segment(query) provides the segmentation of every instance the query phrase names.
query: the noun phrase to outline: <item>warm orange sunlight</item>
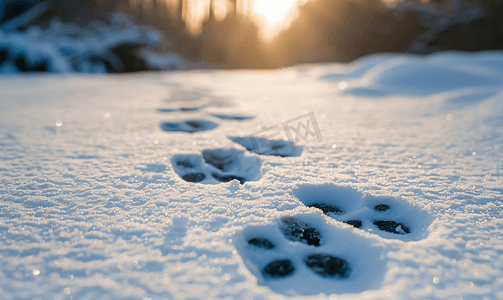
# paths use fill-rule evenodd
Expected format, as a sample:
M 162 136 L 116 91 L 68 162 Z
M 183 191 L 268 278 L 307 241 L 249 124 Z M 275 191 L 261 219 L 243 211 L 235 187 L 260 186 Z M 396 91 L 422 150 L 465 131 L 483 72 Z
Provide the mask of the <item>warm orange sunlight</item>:
M 256 0 L 253 7 L 252 15 L 260 25 L 263 37 L 266 39 L 270 39 L 274 37 L 281 28 L 289 25 L 289 23 L 293 17 L 299 1 L 297 0 Z
M 233 1 L 229 0 L 182 0 L 182 18 L 186 24 L 187 28 L 193 35 L 197 35 L 201 33 L 202 25 L 210 16 L 209 10 L 212 9 L 214 18 L 218 21 L 222 20 L 235 9 L 238 15 L 244 16 L 253 20 L 259 27 L 261 32 L 261 36 L 266 40 L 270 40 L 278 34 L 280 30 L 288 26 L 294 18 L 297 12 L 298 7 L 309 0 L 237 0 Z M 179 5 L 177 0 L 165 0 L 168 7 L 176 8 Z M 129 0 L 133 2 L 139 0 Z

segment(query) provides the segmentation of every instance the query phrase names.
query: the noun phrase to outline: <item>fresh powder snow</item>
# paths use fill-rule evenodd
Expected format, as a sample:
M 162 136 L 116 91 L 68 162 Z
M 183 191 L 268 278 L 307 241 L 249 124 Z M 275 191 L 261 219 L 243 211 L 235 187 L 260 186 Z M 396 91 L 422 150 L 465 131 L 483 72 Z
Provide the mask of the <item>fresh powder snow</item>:
M 304 65 L 281 70 L 192 71 L 122 75 L 20 75 L 0 77 L 0 299 L 400 299 L 503 299 L 503 154 L 503 52 L 441 53 L 424 57 L 401 55 L 375 55 L 347 64 Z

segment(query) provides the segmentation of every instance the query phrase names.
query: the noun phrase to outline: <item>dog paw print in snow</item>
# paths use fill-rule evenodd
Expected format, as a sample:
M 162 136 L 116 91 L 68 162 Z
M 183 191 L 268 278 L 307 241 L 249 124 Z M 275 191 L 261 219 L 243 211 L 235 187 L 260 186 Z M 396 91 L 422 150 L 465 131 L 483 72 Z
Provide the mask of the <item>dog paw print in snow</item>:
M 291 141 L 277 140 L 270 140 L 265 138 L 259 137 L 250 136 L 244 137 L 239 137 L 229 136 L 228 138 L 234 142 L 246 148 L 249 152 L 256 153 L 262 155 L 270 155 L 283 157 L 296 156 L 300 156 L 303 150 L 303 146 L 297 145 Z
M 198 119 L 191 119 L 193 120 L 175 121 L 164 122 L 160 124 L 160 128 L 164 131 L 171 132 L 183 132 L 192 133 L 202 131 L 206 131 L 214 129 L 219 125 L 216 123 L 208 120 Z
M 342 186 L 336 186 L 332 184 L 312 185 L 308 184 L 298 186 L 294 191 L 295 196 L 305 205 L 322 211 L 326 215 L 334 219 L 370 233 L 377 234 L 382 237 L 387 238 L 400 239 L 405 241 L 418 240 L 426 237 L 427 233 L 426 229 L 431 222 L 430 216 L 426 213 L 418 209 L 413 207 L 404 201 L 391 197 L 382 197 L 367 195 L 363 195 L 354 188 Z
M 247 181 L 256 181 L 260 179 L 261 175 L 260 171 L 261 163 L 260 159 L 254 156 L 246 156 L 244 151 L 233 149 L 208 149 L 202 151 L 201 155 L 197 154 L 181 155 L 181 154 L 173 156 L 171 160 L 175 172 L 185 181 L 190 182 L 208 184 L 214 184 L 236 180 L 242 185 Z
M 369 240 L 347 228 L 335 226 L 326 221 L 320 213 L 280 216 L 271 225 L 261 226 L 248 226 L 234 239 L 236 247 L 239 251 L 248 270 L 258 278 L 258 284 L 268 286 L 274 291 L 288 296 L 342 293 L 355 293 L 370 289 L 377 288 L 384 277 L 385 263 L 385 255 L 381 255 L 382 248 L 372 245 Z
M 168 108 L 160 108 L 159 107 L 158 112 L 166 113 L 179 112 L 193 112 L 198 111 L 205 107 L 206 106 L 180 106 L 182 107 Z
M 255 117 L 251 116 L 247 116 L 234 114 L 224 114 L 210 113 L 211 116 L 218 118 L 222 120 L 244 121 L 249 120 L 251 120 Z

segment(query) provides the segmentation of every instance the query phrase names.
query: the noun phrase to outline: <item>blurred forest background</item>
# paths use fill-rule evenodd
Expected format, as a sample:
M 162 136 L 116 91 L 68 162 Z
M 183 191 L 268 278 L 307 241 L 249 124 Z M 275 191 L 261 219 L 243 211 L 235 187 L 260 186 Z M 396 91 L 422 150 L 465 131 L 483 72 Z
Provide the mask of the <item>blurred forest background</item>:
M 473 51 L 503 49 L 503 0 L 298 0 L 281 19 L 271 23 L 253 11 L 254 0 L 0 0 L 0 73 L 15 73 L 20 71 L 77 72 L 126 72 L 152 70 L 171 70 L 201 68 L 275 68 L 304 63 L 331 62 L 348 62 L 372 53 L 409 53 L 423 55 L 439 51 L 452 50 Z

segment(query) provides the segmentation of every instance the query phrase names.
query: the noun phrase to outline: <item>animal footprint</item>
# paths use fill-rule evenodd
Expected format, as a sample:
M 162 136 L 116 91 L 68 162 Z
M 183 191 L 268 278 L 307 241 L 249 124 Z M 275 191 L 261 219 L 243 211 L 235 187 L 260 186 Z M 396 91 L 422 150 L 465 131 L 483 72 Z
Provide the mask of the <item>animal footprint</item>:
M 235 120 L 239 121 L 250 120 L 254 118 L 255 117 L 249 116 L 234 115 L 226 114 L 213 114 L 213 113 L 209 115 L 211 115 L 217 118 L 224 120 Z
M 165 122 L 161 123 L 160 126 L 163 131 L 169 131 L 167 132 L 175 131 L 179 131 L 191 133 L 203 131 L 211 130 L 219 126 L 218 124 L 211 121 L 199 119 L 194 119 L 192 120 L 177 121 Z
M 409 234 L 410 230 L 407 226 L 401 223 L 393 221 L 387 220 L 373 220 L 372 223 L 380 230 L 396 234 Z M 324 214 L 329 215 L 342 215 L 344 214 L 343 210 L 335 206 L 328 205 L 326 204 L 314 203 L 307 206 L 317 208 L 322 210 Z M 391 209 L 389 205 L 385 204 L 378 204 L 374 206 L 373 210 L 377 212 L 383 212 L 388 211 Z M 344 223 L 351 225 L 357 228 L 362 228 L 363 224 L 362 220 L 354 219 L 344 221 Z M 378 214 L 375 218 L 379 218 Z
M 205 107 L 204 105 L 202 106 L 188 106 L 176 108 L 159 108 L 158 111 L 161 112 L 165 113 L 178 112 L 192 112 L 197 111 Z
M 349 187 L 340 187 L 328 184 L 322 185 L 301 185 L 294 192 L 301 202 L 307 206 L 321 210 L 326 215 L 338 221 L 345 223 L 354 227 L 371 233 L 375 233 L 386 238 L 393 238 L 405 240 L 417 240 L 423 238 L 431 219 L 428 215 L 395 198 L 389 197 L 364 196 L 356 190 Z
M 290 216 L 280 218 L 278 227 L 284 239 L 294 242 L 294 245 L 300 243 L 309 246 L 317 247 L 321 246 L 321 234 L 316 228 L 304 222 L 298 218 Z M 313 253 L 308 255 L 303 259 L 305 266 L 317 274 L 324 277 L 334 277 L 345 278 L 349 277 L 350 271 L 349 263 L 345 260 L 333 255 L 316 253 L 312 248 Z M 276 259 L 268 263 L 262 270 L 263 276 L 273 278 L 280 278 L 288 276 L 295 272 L 295 268 L 294 263 L 289 259 L 286 258 L 282 259 Z M 263 250 L 263 251 L 272 250 L 276 248 L 275 244 L 271 240 L 258 236 L 249 239 L 247 243 L 251 247 Z
M 229 136 L 228 138 L 234 142 L 246 148 L 249 152 L 256 153 L 262 155 L 271 155 L 284 157 L 293 156 L 300 156 L 303 150 L 303 146 L 295 145 L 293 142 L 281 140 L 270 140 L 265 138 L 249 136 L 247 137 L 237 137 Z
M 247 181 L 255 181 L 260 179 L 261 175 L 260 173 L 261 161 L 255 157 L 245 155 L 244 151 L 233 149 L 208 149 L 202 151 L 202 155 L 195 154 L 187 155 L 176 155 L 172 157 L 171 162 L 176 173 L 183 179 L 188 182 L 212 184 L 236 180 L 243 184 Z
M 264 226 L 247 226 L 234 240 L 246 266 L 259 280 L 259 284 L 268 286 L 276 292 L 289 296 L 298 295 L 309 295 L 358 292 L 378 286 L 385 268 L 385 257 L 381 256 L 378 246 L 373 246 L 370 241 L 346 228 L 340 228 L 328 223 L 317 213 L 292 216 L 281 216 L 272 224 Z

